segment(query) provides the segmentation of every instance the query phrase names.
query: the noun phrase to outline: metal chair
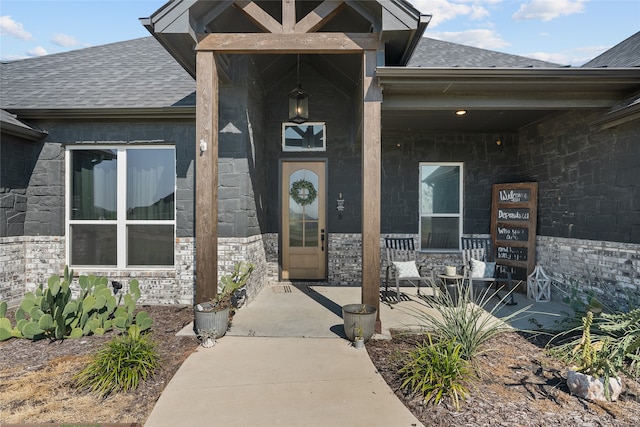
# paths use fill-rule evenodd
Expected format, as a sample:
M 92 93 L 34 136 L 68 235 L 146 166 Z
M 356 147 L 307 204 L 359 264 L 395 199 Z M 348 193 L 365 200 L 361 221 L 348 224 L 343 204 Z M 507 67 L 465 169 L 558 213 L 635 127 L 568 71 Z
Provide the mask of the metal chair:
M 417 287 L 417 292 L 419 296 L 422 282 L 434 288 L 435 284 L 433 277 L 421 275 L 422 266 L 418 266 L 414 241 L 413 238 L 399 238 L 385 237 L 386 264 L 385 283 L 385 298 L 388 298 L 388 289 L 390 276 L 393 275 L 396 285 L 396 302 L 401 301 L 400 282 L 406 281 Z

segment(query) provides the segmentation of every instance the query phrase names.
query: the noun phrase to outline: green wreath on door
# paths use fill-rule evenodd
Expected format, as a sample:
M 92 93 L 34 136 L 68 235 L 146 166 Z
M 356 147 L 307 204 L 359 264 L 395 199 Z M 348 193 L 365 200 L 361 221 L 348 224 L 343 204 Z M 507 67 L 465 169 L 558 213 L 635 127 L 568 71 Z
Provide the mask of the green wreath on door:
M 299 180 L 294 182 L 291 187 L 290 193 L 289 193 L 294 202 L 295 202 L 301 206 L 311 205 L 317 198 L 317 191 L 312 183 L 304 179 Z

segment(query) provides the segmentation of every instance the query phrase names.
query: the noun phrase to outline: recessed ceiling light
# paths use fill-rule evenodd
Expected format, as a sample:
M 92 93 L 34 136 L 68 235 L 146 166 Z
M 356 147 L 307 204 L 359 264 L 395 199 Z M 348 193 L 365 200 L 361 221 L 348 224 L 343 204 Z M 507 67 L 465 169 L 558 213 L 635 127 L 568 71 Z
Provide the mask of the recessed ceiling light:
M 461 116 L 465 115 L 468 112 L 465 110 L 457 110 L 455 113 L 456 115 Z

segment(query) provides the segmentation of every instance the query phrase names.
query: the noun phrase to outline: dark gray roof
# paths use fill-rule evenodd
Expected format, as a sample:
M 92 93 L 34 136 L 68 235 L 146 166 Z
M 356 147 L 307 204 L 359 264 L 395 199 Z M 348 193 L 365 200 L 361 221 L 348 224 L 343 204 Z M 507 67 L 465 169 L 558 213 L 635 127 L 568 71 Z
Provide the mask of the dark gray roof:
M 585 64 L 581 67 L 588 68 L 599 68 L 603 67 L 614 68 L 640 67 L 640 32 L 638 32 Z
M 437 68 L 451 68 L 455 67 L 464 68 L 554 68 L 561 67 L 561 65 L 544 61 L 469 46 L 423 37 L 417 46 L 407 66 L 412 67 Z
M 28 139 L 37 139 L 45 135 L 46 133 L 38 129 L 34 128 L 18 119 L 14 114 L 12 114 L 5 110 L 0 110 L 0 130 L 5 133 L 21 136 Z
M 173 106 L 195 106 L 195 81 L 152 36 L 138 39 L 39 57 L 2 63 L 0 70 L 0 107 L 7 110 L 18 109 L 86 109 L 119 108 L 159 108 Z

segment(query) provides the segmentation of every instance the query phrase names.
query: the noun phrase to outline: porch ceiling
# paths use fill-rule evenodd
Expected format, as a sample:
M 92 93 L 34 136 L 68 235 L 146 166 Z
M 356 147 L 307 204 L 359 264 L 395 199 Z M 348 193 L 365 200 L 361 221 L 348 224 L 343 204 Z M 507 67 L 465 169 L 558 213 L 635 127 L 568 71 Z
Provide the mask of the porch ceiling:
M 480 132 L 489 133 L 512 132 L 528 124 L 554 113 L 556 111 L 542 110 L 468 110 L 466 115 L 460 116 L 455 114 L 456 109 L 438 110 L 382 110 L 382 131 L 447 132 Z
M 424 68 L 379 67 L 376 72 L 383 90 L 382 121 L 383 130 L 450 131 L 502 132 L 513 131 L 556 112 L 579 109 L 602 109 L 608 111 L 621 100 L 640 89 L 640 69 L 576 69 L 568 68 L 546 69 L 500 69 Z M 457 117 L 454 112 L 461 109 L 466 110 L 468 114 Z

